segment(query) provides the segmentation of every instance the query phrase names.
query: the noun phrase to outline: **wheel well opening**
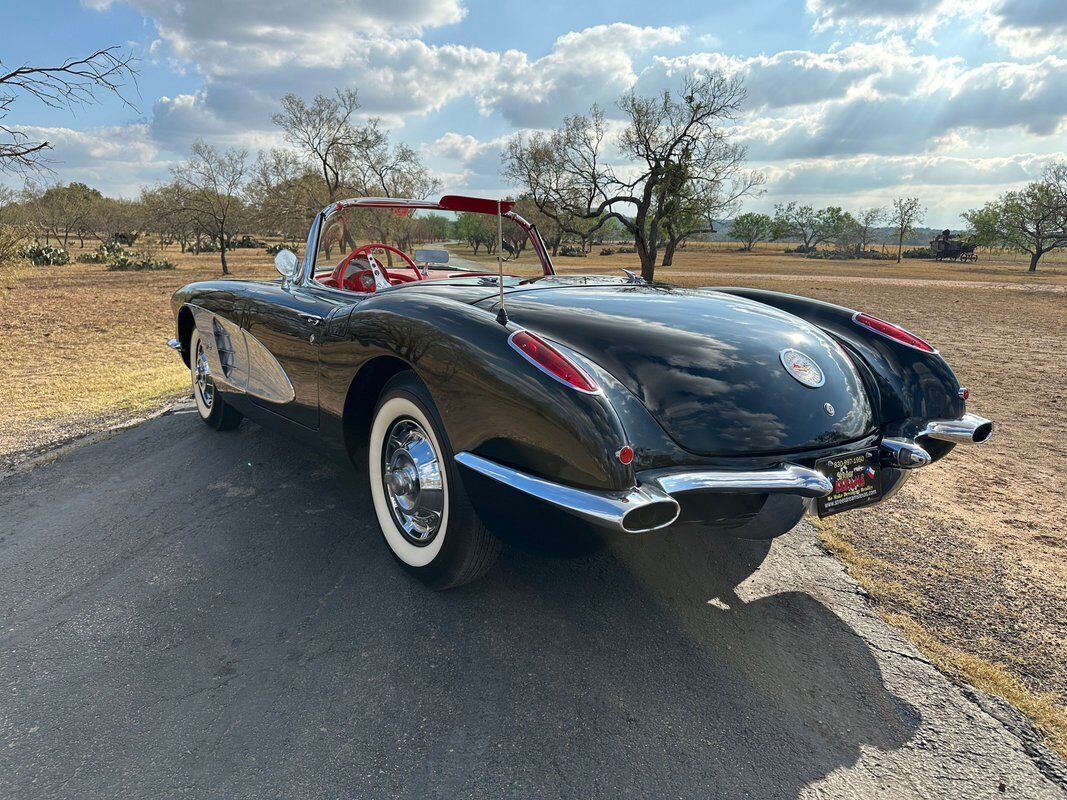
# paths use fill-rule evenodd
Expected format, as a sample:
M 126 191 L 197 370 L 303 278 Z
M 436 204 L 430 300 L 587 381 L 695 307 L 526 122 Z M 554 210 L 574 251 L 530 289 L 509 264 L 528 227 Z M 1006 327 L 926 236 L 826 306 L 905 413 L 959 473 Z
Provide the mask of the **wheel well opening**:
M 383 389 L 388 381 L 397 374 L 411 369 L 410 365 L 398 358 L 390 356 L 382 356 L 373 359 L 363 365 L 353 379 L 346 396 L 343 414 L 343 423 L 346 449 L 354 465 L 359 469 L 361 463 L 360 455 L 368 443 L 371 425 L 371 416 Z
M 189 366 L 190 360 L 189 356 L 192 332 L 195 326 L 195 322 L 191 310 L 184 305 L 179 312 L 177 321 L 178 337 L 181 347 L 180 353 L 184 363 Z

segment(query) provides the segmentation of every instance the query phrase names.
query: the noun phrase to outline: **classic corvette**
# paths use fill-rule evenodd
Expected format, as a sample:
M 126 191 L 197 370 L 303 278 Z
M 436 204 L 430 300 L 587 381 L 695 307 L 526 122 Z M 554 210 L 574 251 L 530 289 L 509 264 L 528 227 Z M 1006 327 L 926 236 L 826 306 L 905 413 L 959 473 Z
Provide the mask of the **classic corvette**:
M 450 195 L 436 201 L 360 198 L 331 204 L 313 219 L 303 259 L 286 250 L 277 255 L 278 280 L 209 280 L 185 286 L 172 297 L 178 335 L 170 341 L 190 370 L 196 406 L 203 421 L 216 430 L 235 429 L 244 416 L 290 432 L 367 472 L 374 513 L 386 544 L 402 567 L 436 589 L 457 586 L 481 576 L 494 562 L 502 540 L 528 541 L 648 534 L 679 525 L 745 538 L 770 538 L 791 530 L 806 513 L 824 516 L 881 502 L 898 490 L 910 472 L 945 457 L 956 445 L 985 441 L 993 423 L 965 411 L 968 394 L 935 348 L 905 329 L 862 312 L 797 296 L 744 288 L 682 288 L 646 283 L 635 275 L 558 276 L 540 234 L 506 202 Z

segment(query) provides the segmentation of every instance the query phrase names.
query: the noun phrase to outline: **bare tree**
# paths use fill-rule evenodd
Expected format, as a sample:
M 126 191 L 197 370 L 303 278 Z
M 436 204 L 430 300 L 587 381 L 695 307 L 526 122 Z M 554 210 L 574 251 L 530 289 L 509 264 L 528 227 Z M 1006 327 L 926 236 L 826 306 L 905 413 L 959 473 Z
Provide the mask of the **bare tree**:
M 274 149 L 259 154 L 252 170 L 246 189 L 258 229 L 265 233 L 279 234 L 289 241 L 299 240 L 307 233 L 309 222 L 323 206 L 321 181 L 318 175 L 303 162 L 297 154 L 285 149 Z
M 359 144 L 366 133 L 352 123 L 352 117 L 360 107 L 357 91 L 352 89 L 337 89 L 334 96 L 317 95 L 308 106 L 301 97 L 291 93 L 282 97 L 282 111 L 272 116 L 273 123 L 283 130 L 286 139 L 309 164 L 313 164 L 323 179 L 326 195 L 320 207 L 336 201 L 354 147 Z
M 897 198 L 893 200 L 892 206 L 889 212 L 888 221 L 894 230 L 898 240 L 897 263 L 901 261 L 902 248 L 904 239 L 921 223 L 925 213 L 925 208 L 921 206 L 918 198 L 911 197 L 909 198 Z
M 247 168 L 247 150 L 236 148 L 220 151 L 201 140 L 196 140 L 192 146 L 190 158 L 172 169 L 176 183 L 185 191 L 184 205 L 210 228 L 218 240 L 222 273 L 229 274 L 226 255 L 229 239 L 233 232 L 233 224 L 243 205 L 241 194 Z
M 67 60 L 58 65 L 23 65 L 9 70 L 0 60 L 0 171 L 15 173 L 29 173 L 42 165 L 45 153 L 53 146 L 46 140 L 35 139 L 24 130 L 6 125 L 3 121 L 20 96 L 27 96 L 52 109 L 71 109 L 97 102 L 100 94 L 113 94 L 129 105 L 122 93 L 124 87 L 135 80 L 134 58 L 115 46 L 93 52 L 84 58 Z
M 665 240 L 671 252 L 684 238 L 712 228 L 711 218 L 757 186 L 761 178 L 740 168 L 746 155 L 743 146 L 731 142 L 725 124 L 736 116 L 746 95 L 741 80 L 717 72 L 685 75 L 678 90 L 645 97 L 632 92 L 623 95 L 618 104 L 627 124 L 614 143 L 625 162 L 617 171 L 608 161 L 606 150 L 607 126 L 602 111 L 595 105 L 588 115 L 568 116 L 561 127 L 549 134 L 535 133 L 526 140 L 521 134 L 510 140 L 503 155 L 505 175 L 523 186 L 534 199 L 539 209 L 568 233 L 582 237 L 614 218 L 633 235 L 644 279 L 652 281 L 660 248 Z M 575 220 L 595 220 L 593 230 L 582 230 Z

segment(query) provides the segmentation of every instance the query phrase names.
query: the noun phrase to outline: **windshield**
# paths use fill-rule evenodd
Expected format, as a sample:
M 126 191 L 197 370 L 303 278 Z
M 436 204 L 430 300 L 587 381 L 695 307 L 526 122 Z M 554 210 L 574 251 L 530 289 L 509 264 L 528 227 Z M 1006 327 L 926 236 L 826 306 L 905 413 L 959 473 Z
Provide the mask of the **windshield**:
M 315 280 L 324 285 L 351 291 L 373 291 L 375 286 L 367 252 L 371 245 L 385 245 L 389 247 L 369 250 L 383 270 L 391 285 L 422 279 L 443 279 L 483 274 L 496 274 L 498 254 L 504 260 L 504 274 L 526 279 L 543 276 L 544 271 L 536 250 L 523 228 L 509 219 L 503 219 L 503 243 L 501 247 L 497 219 L 494 215 L 452 211 L 367 208 L 352 207 L 330 216 L 320 233 L 316 255 Z

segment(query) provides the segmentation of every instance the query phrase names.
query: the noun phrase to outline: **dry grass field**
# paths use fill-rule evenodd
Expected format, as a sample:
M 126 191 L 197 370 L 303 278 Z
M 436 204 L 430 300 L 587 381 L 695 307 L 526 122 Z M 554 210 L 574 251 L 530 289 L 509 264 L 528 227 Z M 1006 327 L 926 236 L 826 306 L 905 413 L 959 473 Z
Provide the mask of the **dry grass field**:
M 988 253 L 975 265 L 816 260 L 787 255 L 769 246 L 744 254 L 723 245 L 694 245 L 678 255 L 674 266 L 657 272 L 661 279 L 689 286 L 746 285 L 802 294 L 860 309 L 902 324 L 933 342 L 953 365 L 963 383 L 972 387 L 971 409 L 998 422 L 996 435 L 985 447 L 959 450 L 934 468 L 919 473 L 894 501 L 868 512 L 838 516 L 820 525 L 825 544 L 843 559 L 888 618 L 905 629 L 942 668 L 1009 699 L 1032 715 L 1061 753 L 1067 753 L 1067 555 L 1063 500 L 1067 493 L 1067 264 L 1049 259 L 1034 276 L 1017 260 L 990 260 Z M 7 379 L 0 386 L 3 421 L 0 431 L 0 459 L 9 464 L 28 453 L 141 412 L 185 390 L 188 375 L 163 341 L 173 333 L 168 300 L 173 289 L 189 281 L 218 274 L 218 255 L 181 256 L 172 251 L 178 270 L 152 273 L 115 273 L 93 264 L 27 269 L 0 299 L 3 335 L 0 344 Z M 634 266 L 635 256 L 556 259 L 560 272 L 599 272 Z M 261 249 L 232 252 L 235 276 L 273 275 L 271 260 Z

